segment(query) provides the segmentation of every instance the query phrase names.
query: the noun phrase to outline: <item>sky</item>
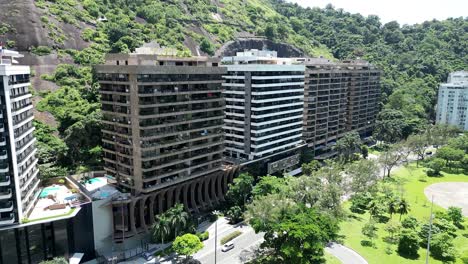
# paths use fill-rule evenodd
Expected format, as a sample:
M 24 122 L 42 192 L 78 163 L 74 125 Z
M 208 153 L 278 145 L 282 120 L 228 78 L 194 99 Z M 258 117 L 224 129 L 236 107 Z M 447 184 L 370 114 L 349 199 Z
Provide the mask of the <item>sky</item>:
M 346 11 L 352 13 L 359 13 L 365 16 L 370 15 L 378 15 L 383 23 L 395 20 L 402 24 L 412 24 L 421 23 L 425 21 L 434 19 L 441 20 L 451 17 L 455 17 L 468 16 L 468 0 L 287 0 L 291 2 L 295 2 L 305 7 L 318 7 L 322 8 L 330 3 L 336 8 L 342 8 Z

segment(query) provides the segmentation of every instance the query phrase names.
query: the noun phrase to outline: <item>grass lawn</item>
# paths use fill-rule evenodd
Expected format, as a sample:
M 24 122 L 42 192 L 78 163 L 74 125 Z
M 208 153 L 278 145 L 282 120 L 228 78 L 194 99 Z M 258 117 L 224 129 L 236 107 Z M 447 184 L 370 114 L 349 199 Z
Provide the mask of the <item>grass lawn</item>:
M 425 263 L 426 250 L 420 247 L 418 259 L 407 259 L 399 256 L 396 251 L 397 245 L 384 242 L 383 238 L 389 235 L 384 229 L 385 224 L 377 224 L 378 228 L 378 238 L 373 240 L 376 248 L 361 246 L 361 240 L 365 239 L 361 232 L 363 225 L 369 221 L 369 214 L 354 214 L 346 221 L 341 224 L 341 234 L 345 236 L 343 244 L 353 249 L 363 256 L 370 264 L 390 264 L 421 263 Z M 443 177 L 436 178 L 432 177 L 426 177 L 426 182 L 420 182 L 420 177 L 426 175 L 423 168 L 416 168 L 415 163 L 392 172 L 392 176 L 401 187 L 398 187 L 410 205 L 410 211 L 408 215 L 414 216 L 421 222 L 428 223 L 430 212 L 430 202 L 425 196 L 424 191 L 425 187 L 435 183 L 444 182 L 468 182 L 468 175 L 444 173 Z M 465 230 L 458 230 L 458 235 L 454 241 L 455 246 L 459 254 L 468 251 L 468 218 L 465 218 Z M 434 204 L 434 211 L 441 210 L 446 210 Z M 441 263 L 443 262 L 430 258 L 430 263 Z M 393 221 L 399 221 L 399 215 L 393 215 Z M 345 207 L 349 208 L 349 203 L 345 203 Z M 457 259 L 457 263 L 462 263 L 461 259 Z
M 326 252 L 325 251 L 325 256 L 326 264 L 342 264 L 342 262 L 338 259 L 332 255 Z

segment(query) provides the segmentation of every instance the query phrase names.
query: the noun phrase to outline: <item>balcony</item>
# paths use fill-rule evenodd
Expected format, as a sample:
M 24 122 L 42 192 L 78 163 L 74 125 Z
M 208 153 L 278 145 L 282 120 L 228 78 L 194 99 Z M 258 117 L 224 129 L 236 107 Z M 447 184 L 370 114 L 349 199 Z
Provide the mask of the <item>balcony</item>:
M 0 164 L 0 173 L 5 173 L 9 172 L 9 168 L 8 164 Z
M 11 213 L 8 217 L 2 218 L 0 218 L 0 225 L 6 225 L 13 224 L 15 222 L 15 218 L 13 213 Z
M 5 137 L 1 137 L 0 140 L 0 146 L 6 146 L 6 138 Z
M 7 151 L 6 150 L 2 150 L 1 152 L 0 150 L 0 160 L 5 159 L 7 159 L 8 158 L 7 153 Z
M 9 199 L 13 196 L 12 195 L 11 189 L 7 189 L 9 190 L 5 192 L 0 192 L 0 200 Z
M 0 186 L 9 186 L 11 184 L 10 177 L 11 176 L 6 176 L 4 177 L 0 177 Z
M 0 203 L 0 213 L 6 212 L 10 212 L 13 211 L 13 203 L 10 201 L 6 202 Z

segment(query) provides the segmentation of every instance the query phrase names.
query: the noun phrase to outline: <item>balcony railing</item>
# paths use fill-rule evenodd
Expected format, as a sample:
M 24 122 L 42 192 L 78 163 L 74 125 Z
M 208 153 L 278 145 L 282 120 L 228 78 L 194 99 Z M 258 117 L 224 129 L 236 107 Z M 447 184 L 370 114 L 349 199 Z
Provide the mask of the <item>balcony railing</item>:
M 14 214 L 11 213 L 8 217 L 2 218 L 0 218 L 0 225 L 5 225 L 12 224 L 16 221 L 15 220 Z

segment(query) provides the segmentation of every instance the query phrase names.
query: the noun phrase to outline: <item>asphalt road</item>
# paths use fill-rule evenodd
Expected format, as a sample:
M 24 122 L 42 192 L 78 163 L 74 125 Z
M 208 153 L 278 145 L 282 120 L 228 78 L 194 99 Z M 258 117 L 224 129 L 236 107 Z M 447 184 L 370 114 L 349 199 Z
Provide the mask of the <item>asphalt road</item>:
M 344 264 L 367 264 L 368 262 L 361 256 L 356 252 L 351 249 L 339 244 L 335 243 L 330 243 L 325 249 L 325 251 L 334 256 L 338 259 Z

